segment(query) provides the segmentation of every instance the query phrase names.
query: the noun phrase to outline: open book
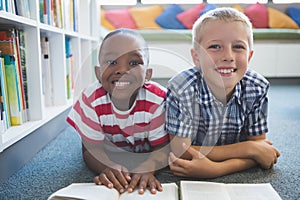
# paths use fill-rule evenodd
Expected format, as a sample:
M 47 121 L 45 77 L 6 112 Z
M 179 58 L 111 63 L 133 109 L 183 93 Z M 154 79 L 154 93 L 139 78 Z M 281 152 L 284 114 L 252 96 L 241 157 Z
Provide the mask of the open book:
M 212 182 L 194 181 L 180 181 L 181 200 L 238 200 L 282 200 L 270 183 L 254 184 L 228 184 Z M 154 195 L 148 190 L 141 196 L 136 189 L 133 193 L 127 193 L 120 194 L 116 189 L 110 189 L 105 186 L 100 186 L 93 183 L 75 183 L 59 190 L 51 195 L 48 200 L 86 200 L 138 200 L 142 199 L 149 200 L 179 200 L 177 184 L 173 183 L 166 183 L 162 184 L 163 188 L 163 192 L 158 192 Z
M 105 200 L 138 200 L 142 199 L 151 200 L 178 200 L 178 189 L 176 183 L 168 183 L 162 184 L 163 188 L 163 192 L 158 192 L 154 195 L 147 189 L 143 195 L 138 194 L 138 191 L 136 190 L 132 193 L 126 193 L 121 194 L 115 189 L 110 189 L 105 186 L 100 186 L 93 183 L 74 183 L 59 190 L 51 195 L 47 200 L 100 200 L 98 199 Z
M 281 200 L 281 198 L 275 190 L 270 183 L 250 184 L 228 184 L 211 182 L 191 181 L 180 181 L 181 195 L 181 200 L 215 200 L 219 199 L 226 200 Z

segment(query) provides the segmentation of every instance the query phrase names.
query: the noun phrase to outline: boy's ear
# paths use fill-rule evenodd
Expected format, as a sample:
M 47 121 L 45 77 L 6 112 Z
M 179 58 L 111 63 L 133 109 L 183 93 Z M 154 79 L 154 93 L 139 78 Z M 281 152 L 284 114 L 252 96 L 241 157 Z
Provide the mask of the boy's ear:
M 153 69 L 151 68 L 147 68 L 145 79 L 147 81 L 151 80 L 152 76 Z
M 101 79 L 101 75 L 100 66 L 95 66 L 94 69 L 96 77 L 100 82 Z
M 191 54 L 193 61 L 196 67 L 197 65 L 199 67 L 200 66 L 199 57 L 197 52 L 193 47 L 191 50 Z
M 248 64 L 252 58 L 254 52 L 255 51 L 251 50 L 248 57 Z

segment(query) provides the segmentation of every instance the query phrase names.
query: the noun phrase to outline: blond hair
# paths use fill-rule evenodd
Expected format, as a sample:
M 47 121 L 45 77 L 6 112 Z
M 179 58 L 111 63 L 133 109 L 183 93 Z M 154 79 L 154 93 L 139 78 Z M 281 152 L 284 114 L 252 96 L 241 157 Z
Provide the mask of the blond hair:
M 209 11 L 199 17 L 194 24 L 192 30 L 193 38 L 192 40 L 194 49 L 198 49 L 198 46 L 201 40 L 201 32 L 206 23 L 210 21 L 214 21 L 218 20 L 226 22 L 236 22 L 236 21 L 244 23 L 246 26 L 247 31 L 248 35 L 249 48 L 252 49 L 253 47 L 253 38 L 252 25 L 249 19 L 246 15 L 239 11 L 233 8 L 227 7 L 221 7 Z

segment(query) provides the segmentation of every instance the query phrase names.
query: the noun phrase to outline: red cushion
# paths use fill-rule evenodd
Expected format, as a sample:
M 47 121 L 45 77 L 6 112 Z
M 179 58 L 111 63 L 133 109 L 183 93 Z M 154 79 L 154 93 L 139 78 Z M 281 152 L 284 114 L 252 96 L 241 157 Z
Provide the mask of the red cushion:
M 184 26 L 188 29 L 192 29 L 194 22 L 199 18 L 200 14 L 200 13 L 205 7 L 205 3 L 201 3 L 201 4 L 195 6 L 183 12 L 176 15 L 176 17 L 183 25 Z
M 116 28 L 125 28 L 136 29 L 137 27 L 134 20 L 131 15 L 127 8 L 125 9 L 120 9 L 110 10 L 106 10 L 105 14 L 105 18 Z
M 245 9 L 244 8 L 244 13 L 250 20 L 251 21 L 254 28 L 268 28 L 268 12 L 266 6 L 262 4 L 258 3 L 257 3 L 255 4 L 254 4 Z

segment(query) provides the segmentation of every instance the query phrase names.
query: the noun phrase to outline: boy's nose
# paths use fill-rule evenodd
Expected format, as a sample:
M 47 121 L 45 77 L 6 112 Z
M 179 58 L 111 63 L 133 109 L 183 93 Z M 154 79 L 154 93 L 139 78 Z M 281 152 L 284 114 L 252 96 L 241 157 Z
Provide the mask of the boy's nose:
M 222 54 L 223 58 L 222 57 L 223 61 L 232 62 L 234 60 L 233 55 L 233 51 L 232 53 L 231 47 L 229 48 L 225 48 L 223 52 L 223 56 Z
M 121 64 L 117 66 L 116 69 L 115 73 L 118 74 L 128 74 L 130 69 L 127 65 L 123 64 Z

